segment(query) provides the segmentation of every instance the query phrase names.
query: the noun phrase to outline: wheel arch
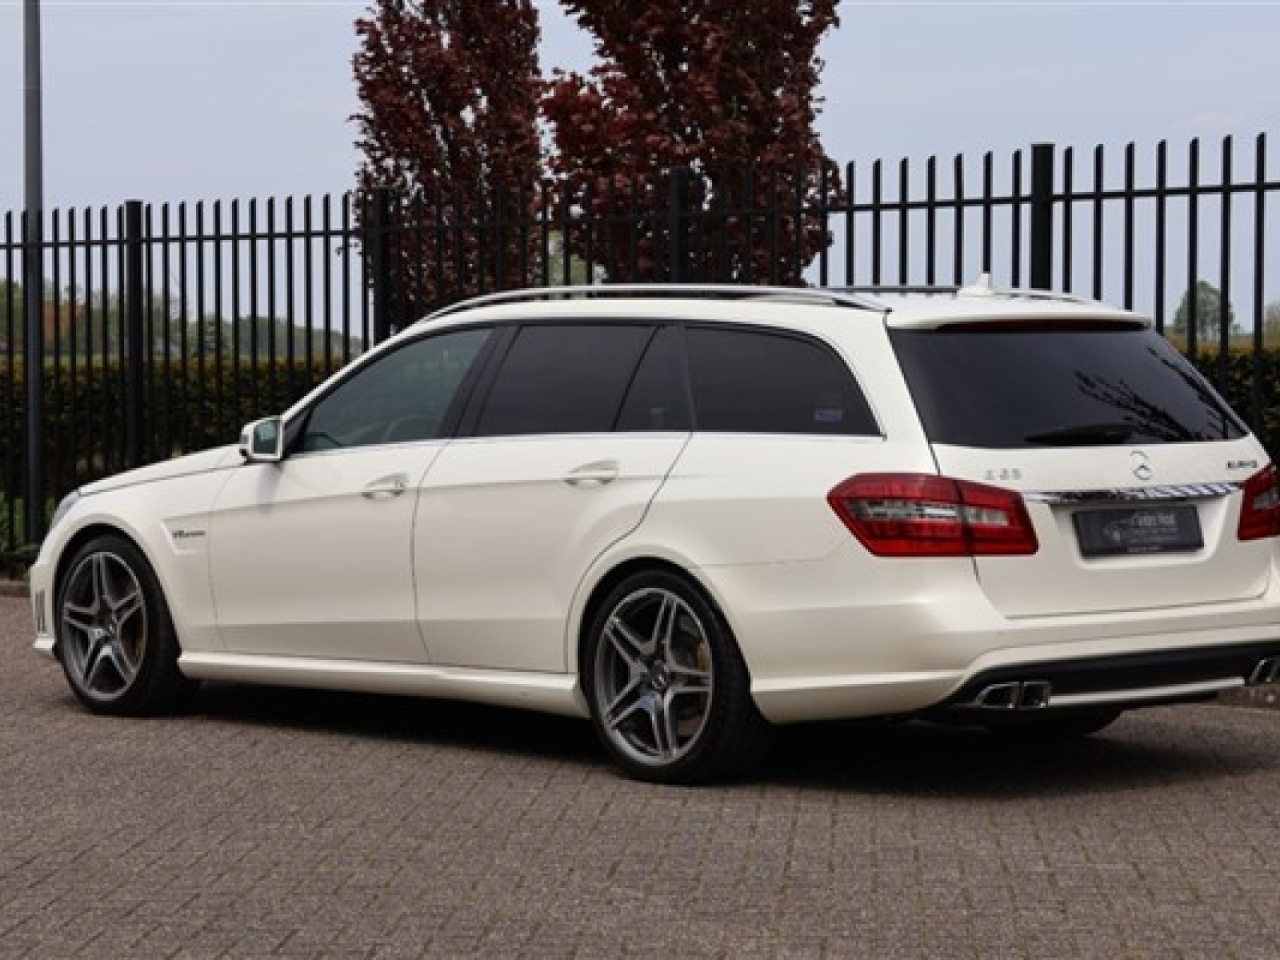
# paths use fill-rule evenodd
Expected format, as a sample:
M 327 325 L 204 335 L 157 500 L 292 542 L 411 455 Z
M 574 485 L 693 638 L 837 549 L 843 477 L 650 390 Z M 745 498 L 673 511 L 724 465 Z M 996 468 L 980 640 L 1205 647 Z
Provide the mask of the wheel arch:
M 70 535 L 60 547 L 52 573 L 50 602 L 53 607 L 54 623 L 57 615 L 57 604 L 66 578 L 69 574 L 71 562 L 84 545 L 102 536 L 116 536 L 130 543 L 144 558 L 166 594 L 170 593 L 163 575 L 143 540 L 124 527 L 103 521 L 91 521 Z M 56 655 L 59 640 L 55 629 L 54 636 L 54 647 Z M 175 622 L 175 630 L 180 635 Z
M 160 574 L 142 539 L 124 527 L 107 522 L 91 521 L 67 535 L 51 564 L 48 585 L 53 595 L 53 653 L 59 661 L 74 694 L 91 712 L 119 716 L 145 716 L 177 710 L 197 688 L 199 683 L 186 677 L 177 663 L 182 650 Z M 77 575 L 75 560 L 109 554 L 133 581 L 136 603 L 121 597 L 118 605 L 109 595 L 105 583 L 99 583 L 97 572 L 88 574 L 94 579 L 92 606 L 83 607 L 76 630 L 80 634 L 93 633 L 93 639 L 72 643 L 79 653 L 62 649 L 65 636 L 61 614 L 64 593 Z M 114 665 L 105 677 L 98 667 L 105 662 Z M 114 647 L 110 657 L 100 651 Z
M 586 706 L 598 739 L 630 776 L 653 782 L 690 784 L 736 777 L 750 770 L 768 755 L 776 734 L 755 705 L 750 671 L 724 608 L 711 585 L 688 566 L 659 555 L 634 554 L 608 568 L 585 594 L 576 631 L 577 694 Z M 625 690 L 602 691 L 585 657 L 592 644 L 589 632 L 608 598 L 630 577 L 643 573 L 678 579 L 697 602 L 689 611 L 699 622 L 707 614 L 717 622 L 698 627 L 698 634 L 708 650 L 706 686 L 701 689 L 698 725 L 673 756 L 666 755 L 658 739 L 645 746 L 636 742 L 646 740 L 642 732 L 624 730 L 622 723 L 608 720 L 606 710 L 596 711 L 589 705 L 604 691 L 611 698 L 637 688 L 636 662 L 627 656 L 631 679 L 625 682 Z M 668 705 L 648 708 L 655 729 L 671 724 L 657 720 L 659 715 L 669 718 L 675 709 L 660 693 L 648 696 Z M 672 732 L 670 737 L 677 741 L 680 735 Z M 635 711 L 627 708 L 620 717 Z
M 52 584 L 55 597 L 60 593 L 65 578 L 68 574 L 71 561 L 79 550 L 87 543 L 101 536 L 118 536 L 132 543 L 146 558 L 154 571 L 155 565 L 145 548 L 137 538 L 121 527 L 104 522 L 99 521 L 89 523 L 75 532 L 61 545 L 53 573 Z
M 583 661 L 586 651 L 589 631 L 605 599 L 616 586 L 634 574 L 651 571 L 670 573 L 684 580 L 703 597 L 732 634 L 732 627 L 717 596 L 704 579 L 697 576 L 686 566 L 674 560 L 656 555 L 645 554 L 629 557 L 618 562 L 600 575 L 585 594 L 571 639 L 573 645 L 571 663 L 575 666 L 580 688 L 586 673 L 586 665 Z

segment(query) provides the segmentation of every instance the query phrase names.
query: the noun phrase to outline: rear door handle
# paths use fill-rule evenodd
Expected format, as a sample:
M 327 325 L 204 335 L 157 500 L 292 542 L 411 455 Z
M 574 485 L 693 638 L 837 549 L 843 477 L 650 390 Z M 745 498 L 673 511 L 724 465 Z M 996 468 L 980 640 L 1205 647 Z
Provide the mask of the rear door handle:
M 614 460 L 594 462 L 580 466 L 572 470 L 562 479 L 571 486 L 581 488 L 585 487 L 602 486 L 611 482 L 619 475 L 619 463 Z
M 392 499 L 401 495 L 408 489 L 408 474 L 400 473 L 383 477 L 369 483 L 362 491 L 362 496 L 370 500 L 385 500 Z

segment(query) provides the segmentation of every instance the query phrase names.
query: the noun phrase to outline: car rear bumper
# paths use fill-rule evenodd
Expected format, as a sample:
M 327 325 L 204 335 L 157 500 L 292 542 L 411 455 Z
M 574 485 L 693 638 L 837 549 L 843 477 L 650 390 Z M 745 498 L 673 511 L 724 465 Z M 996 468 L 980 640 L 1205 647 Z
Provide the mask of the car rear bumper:
M 991 713 L 1024 710 L 1113 706 L 1127 708 L 1197 700 L 1249 686 L 1280 682 L 1280 635 L 1257 641 L 1255 631 L 1227 631 L 1228 641 L 1247 636 L 1249 641 L 1221 643 L 1222 637 L 1162 635 L 1055 645 L 1052 658 L 1041 648 L 1003 648 L 957 670 L 922 673 L 895 672 L 753 678 L 752 695 L 765 718 L 780 723 L 827 719 L 943 712 Z
M 751 674 L 753 697 L 766 719 L 779 722 L 916 714 L 939 710 L 1009 710 L 1113 705 L 1127 707 L 1200 699 L 1228 690 L 1280 680 L 1280 592 L 1274 587 L 1253 600 L 1099 614 L 1009 619 L 994 611 L 963 564 L 939 562 L 927 571 L 913 589 L 890 592 L 874 589 L 851 590 L 842 576 L 839 591 L 829 591 L 824 563 L 702 571 L 730 620 Z

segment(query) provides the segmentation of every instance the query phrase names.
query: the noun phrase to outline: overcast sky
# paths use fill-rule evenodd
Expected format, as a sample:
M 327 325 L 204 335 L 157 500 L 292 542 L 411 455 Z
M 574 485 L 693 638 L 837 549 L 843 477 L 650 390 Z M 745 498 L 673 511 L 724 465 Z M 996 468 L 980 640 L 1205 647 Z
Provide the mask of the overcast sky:
M 1134 141 L 1144 150 L 1163 137 L 1178 147 L 1197 135 L 1213 150 L 1223 134 L 1280 133 L 1280 2 L 921 2 L 885 0 L 841 3 L 842 24 L 826 40 L 821 127 L 828 150 L 841 162 L 992 151 L 999 157 L 1040 139 L 1081 148 Z M 358 109 L 349 65 L 356 43 L 352 23 L 368 4 L 341 0 L 43 0 L 46 206 L 111 205 L 127 198 L 163 201 L 342 192 L 350 188 L 357 159 L 350 116 Z M 0 213 L 22 205 L 23 0 L 0 0 Z M 544 72 L 557 65 L 582 69 L 589 65 L 590 45 L 551 0 L 541 0 Z M 1248 171 L 1252 147 L 1238 161 Z

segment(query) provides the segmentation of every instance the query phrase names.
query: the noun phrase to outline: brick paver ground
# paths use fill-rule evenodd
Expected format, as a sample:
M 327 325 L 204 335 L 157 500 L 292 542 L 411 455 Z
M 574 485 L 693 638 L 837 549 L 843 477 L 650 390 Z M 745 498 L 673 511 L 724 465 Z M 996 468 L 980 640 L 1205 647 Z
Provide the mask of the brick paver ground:
M 30 620 L 23 600 L 0 598 L 0 956 L 53 958 L 740 957 L 1153 958 L 1276 958 L 1280 956 L 1280 712 L 1215 706 L 1155 710 L 1125 717 L 1101 738 L 1056 750 L 1012 750 L 976 733 L 920 727 L 872 728 L 832 725 L 789 731 L 774 762 L 754 782 L 696 790 L 632 784 L 614 773 L 583 723 L 465 706 L 226 686 L 206 688 L 189 716 L 141 721 L 95 718 L 77 707 L 55 667 L 29 651 Z

